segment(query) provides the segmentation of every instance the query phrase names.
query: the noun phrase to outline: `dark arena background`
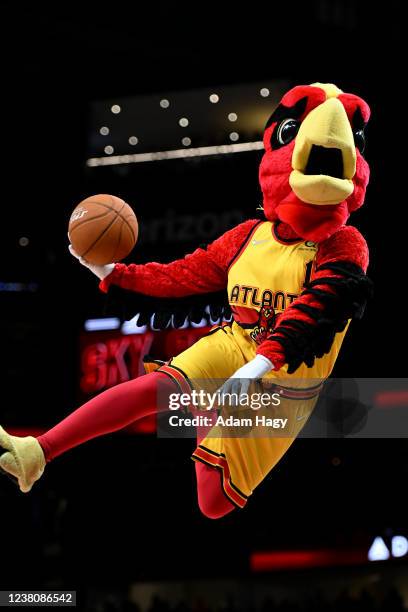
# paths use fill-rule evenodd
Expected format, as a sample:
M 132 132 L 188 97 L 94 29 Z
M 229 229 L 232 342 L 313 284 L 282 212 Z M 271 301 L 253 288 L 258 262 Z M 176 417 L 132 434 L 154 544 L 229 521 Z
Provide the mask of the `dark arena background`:
M 263 126 L 285 90 L 298 83 L 331 82 L 368 100 L 372 110 L 366 154 L 373 172 L 364 207 L 352 219 L 366 237 L 371 253 L 369 272 L 376 290 L 362 321 L 352 325 L 334 372 L 337 377 L 401 378 L 406 376 L 406 175 L 405 44 L 406 27 L 400 2 L 312 0 L 301 3 L 173 3 L 169 2 L 97 3 L 1 3 L 1 95 L 2 215 L 0 247 L 1 353 L 1 424 L 13 432 L 43 432 L 87 398 L 109 386 L 140 374 L 141 357 L 152 350 L 163 359 L 186 348 L 206 329 L 198 327 L 175 331 L 138 333 L 130 326 L 121 327 L 114 310 L 97 288 L 97 280 L 68 254 L 67 225 L 73 206 L 92 193 L 114 193 L 131 204 L 140 221 L 140 240 L 127 261 L 171 261 L 255 214 L 261 198 L 257 175 Z M 199 612 L 397 611 L 408 608 L 408 445 L 403 433 L 392 439 L 299 439 L 258 489 L 245 509 L 215 522 L 202 517 L 197 506 L 191 440 L 156 439 L 154 420 L 147 419 L 129 430 L 89 442 L 50 464 L 44 477 L 26 497 L 4 477 L 0 483 L 1 550 L 0 590 L 77 590 L 77 608 L 88 611 Z M 96 373 L 94 364 L 96 345 L 104 352 Z

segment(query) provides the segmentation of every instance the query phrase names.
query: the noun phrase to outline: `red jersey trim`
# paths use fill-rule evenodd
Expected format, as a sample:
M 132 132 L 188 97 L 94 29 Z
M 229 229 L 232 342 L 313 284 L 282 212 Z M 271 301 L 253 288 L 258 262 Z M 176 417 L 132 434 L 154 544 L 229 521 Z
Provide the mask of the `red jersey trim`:
M 247 246 L 255 231 L 259 226 L 260 224 L 266 222 L 262 220 L 260 220 L 252 227 L 249 233 L 231 260 L 227 267 L 227 273 L 228 273 L 233 264 L 237 261 L 243 252 L 246 246 Z
M 272 225 L 271 231 L 274 238 L 278 243 L 283 245 L 285 246 L 297 244 L 305 241 L 303 238 L 300 238 L 286 239 L 280 236 L 279 235 L 278 228 L 281 222 L 279 221 L 275 221 Z

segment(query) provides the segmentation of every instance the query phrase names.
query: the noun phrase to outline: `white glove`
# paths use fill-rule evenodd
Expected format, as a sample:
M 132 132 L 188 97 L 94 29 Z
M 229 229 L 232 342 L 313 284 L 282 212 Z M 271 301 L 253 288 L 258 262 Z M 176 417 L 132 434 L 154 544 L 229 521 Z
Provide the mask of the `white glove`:
M 258 354 L 254 358 L 236 371 L 224 384 L 219 390 L 221 398 L 223 393 L 236 393 L 238 398 L 243 394 L 247 393 L 249 387 L 252 381 L 262 378 L 265 374 L 274 369 L 273 363 L 267 358 L 262 355 Z
M 68 247 L 70 252 L 75 258 L 79 260 L 80 263 L 86 267 L 92 272 L 101 280 L 107 277 L 113 270 L 115 266 L 115 263 L 103 265 L 95 265 L 88 262 L 83 258 L 78 255 L 74 249 L 71 244 Z

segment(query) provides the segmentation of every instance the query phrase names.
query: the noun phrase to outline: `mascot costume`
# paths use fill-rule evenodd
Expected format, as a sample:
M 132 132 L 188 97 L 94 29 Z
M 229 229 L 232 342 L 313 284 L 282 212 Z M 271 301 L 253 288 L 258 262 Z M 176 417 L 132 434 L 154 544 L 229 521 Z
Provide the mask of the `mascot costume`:
M 322 381 L 330 375 L 351 319 L 361 317 L 372 285 L 367 277 L 368 251 L 365 240 L 356 228 L 346 224 L 350 214 L 363 204 L 369 177 L 369 166 L 362 155 L 365 142 L 364 132 L 370 113 L 368 105 L 356 95 L 344 93 L 334 85 L 316 83 L 309 86 L 297 86 L 286 93 L 267 123 L 264 134 L 264 152 L 259 174 L 263 197 L 264 220 L 246 220 L 203 248 L 199 248 L 184 258 L 167 264 L 157 263 L 97 266 L 80 261 L 101 279 L 101 290 L 109 293 L 117 291 L 153 302 L 157 311 L 159 303 L 190 305 L 198 298 L 208 304 L 208 294 L 227 293 L 233 321 L 219 324 L 187 350 L 145 375 L 107 390 L 86 403 L 50 430 L 37 438 L 12 436 L 0 427 L 0 469 L 17 481 L 21 491 L 28 492 L 42 474 L 47 463 L 66 451 L 92 438 L 118 430 L 143 417 L 158 412 L 158 388 L 168 396 L 175 392 L 190 392 L 195 380 L 227 381 L 222 389 L 242 393 L 252 380 L 278 387 L 293 414 L 293 424 L 287 437 L 231 437 L 208 435 L 200 438 L 194 453 L 199 507 L 206 517 L 219 518 L 236 508 L 244 507 L 248 498 L 288 449 L 315 406 Z M 162 312 L 155 316 L 165 327 L 170 319 Z

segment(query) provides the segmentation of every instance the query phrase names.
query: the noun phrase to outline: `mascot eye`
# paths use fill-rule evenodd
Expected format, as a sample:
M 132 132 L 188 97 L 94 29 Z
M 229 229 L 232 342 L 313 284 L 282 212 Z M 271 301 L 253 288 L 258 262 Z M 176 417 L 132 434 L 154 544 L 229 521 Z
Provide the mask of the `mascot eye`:
M 364 130 L 360 129 L 358 130 L 354 130 L 353 132 L 355 145 L 359 150 L 362 154 L 365 148 L 366 141 L 365 137 Z
M 280 124 L 277 129 L 277 140 L 280 145 L 286 145 L 293 140 L 296 136 L 298 132 L 301 123 L 294 119 L 284 119 Z

